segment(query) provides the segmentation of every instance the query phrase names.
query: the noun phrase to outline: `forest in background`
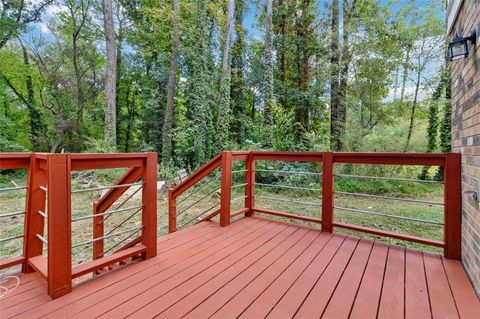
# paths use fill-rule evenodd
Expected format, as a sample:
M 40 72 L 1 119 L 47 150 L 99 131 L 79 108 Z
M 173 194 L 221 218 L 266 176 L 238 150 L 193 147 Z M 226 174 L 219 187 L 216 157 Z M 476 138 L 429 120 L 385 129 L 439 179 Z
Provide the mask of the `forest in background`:
M 445 2 L 440 0 L 421 1 L 333 0 L 318 2 L 311 0 L 61 0 L 1 0 L 0 8 L 0 151 L 93 152 L 125 152 L 158 151 L 163 175 L 172 176 L 178 168 L 195 169 L 221 150 L 257 149 L 327 151 L 349 151 L 446 152 L 450 150 L 450 79 L 444 56 L 446 42 L 445 29 Z

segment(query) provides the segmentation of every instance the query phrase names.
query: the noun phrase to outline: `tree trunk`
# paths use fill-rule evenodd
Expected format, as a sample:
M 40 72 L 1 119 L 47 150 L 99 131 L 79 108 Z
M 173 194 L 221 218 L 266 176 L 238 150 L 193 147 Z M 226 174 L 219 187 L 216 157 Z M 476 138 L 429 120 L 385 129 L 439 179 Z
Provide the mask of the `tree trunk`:
M 232 72 L 231 91 L 231 101 L 233 113 L 235 115 L 232 119 L 232 131 L 235 135 L 236 142 L 240 145 L 244 142 L 245 134 L 244 120 L 245 112 L 245 83 L 243 74 L 245 66 L 244 60 L 245 48 L 244 27 L 243 29 L 244 0 L 236 0 L 235 17 L 235 41 L 232 46 L 232 57 L 231 68 Z
M 106 44 L 106 58 L 105 89 L 105 126 L 104 137 L 106 142 L 116 146 L 116 138 L 116 89 L 117 67 L 116 37 L 113 20 L 113 9 L 112 0 L 103 0 L 104 27 Z
M 32 145 L 32 151 L 39 151 L 39 140 L 41 132 L 41 121 L 40 114 L 36 108 L 35 101 L 33 85 L 33 79 L 29 71 L 26 76 L 26 83 L 28 104 L 27 105 L 29 111 L 30 119 L 30 138 Z M 23 44 L 21 44 L 25 66 L 30 67 L 29 56 L 27 50 Z
M 118 26 L 116 43 L 117 47 L 116 49 L 117 53 L 116 66 L 116 75 L 117 73 L 116 82 L 116 98 L 115 100 L 116 104 L 115 108 L 116 114 L 116 136 L 117 144 L 120 145 L 120 129 L 121 125 L 120 110 L 120 87 L 122 71 L 122 52 L 124 33 L 124 19 L 121 12 L 119 7 L 120 5 L 117 1 L 117 8 Z
M 338 93 L 338 105 L 337 124 L 340 130 L 340 139 L 339 150 L 342 150 L 343 146 L 343 139 L 345 134 L 346 128 L 347 113 L 346 98 L 348 83 L 348 74 L 351 58 L 351 54 L 349 44 L 349 39 L 350 29 L 349 24 L 352 18 L 352 15 L 355 9 L 356 0 L 353 0 L 350 8 L 347 0 L 343 0 L 343 28 L 344 32 L 342 32 L 342 52 L 340 65 L 340 69 Z
M 405 60 L 403 63 L 403 67 L 402 84 L 400 96 L 400 102 L 403 103 L 404 99 L 406 83 L 408 78 L 409 65 L 410 53 L 410 47 L 407 47 L 406 53 Z
M 167 103 L 162 134 L 162 164 L 168 164 L 172 159 L 172 129 L 173 125 L 175 89 L 176 84 L 177 62 L 179 53 L 180 39 L 180 25 L 179 21 L 180 15 L 180 5 L 179 0 L 172 0 L 173 9 L 172 22 L 171 58 L 169 67 L 167 91 Z
M 78 143 L 77 145 L 79 150 L 83 149 L 84 142 L 83 139 L 83 132 L 84 128 L 83 115 L 85 101 L 83 85 L 82 81 L 83 73 L 81 69 L 79 58 L 80 53 L 78 49 L 78 43 L 80 35 L 87 17 L 86 9 L 82 6 L 85 4 L 81 2 L 82 7 L 81 11 L 80 24 L 77 25 L 78 14 L 77 10 L 73 6 L 69 7 L 71 21 L 73 26 L 71 35 L 72 43 L 72 62 L 74 69 L 75 77 L 77 110 L 75 116 L 75 130 L 78 136 Z M 57 140 L 62 142 L 64 137 L 63 136 Z
M 331 78 L 330 87 L 331 95 L 330 99 L 331 117 L 331 147 L 332 151 L 337 151 L 341 150 L 343 146 L 342 141 L 342 129 L 340 121 L 341 121 L 339 86 L 340 55 L 339 48 L 339 5 L 338 0 L 332 0 L 331 34 Z
M 421 75 L 421 70 L 420 67 L 417 73 L 417 79 L 415 84 L 415 88 L 414 99 L 412 103 L 412 105 L 408 130 L 405 144 L 404 148 L 404 152 L 407 152 L 410 142 L 413 130 L 415 117 L 415 114 L 418 101 L 418 94 L 420 85 Z
M 231 78 L 230 65 L 230 44 L 234 18 L 235 4 L 235 0 L 227 0 L 227 13 L 223 48 L 222 69 L 220 83 L 220 95 L 217 130 L 217 152 L 225 148 L 227 144 L 229 135 L 230 109 L 230 82 Z
M 286 7 L 287 5 L 284 1 L 286 0 L 279 0 L 278 6 L 280 11 L 281 11 L 280 18 L 279 38 L 280 42 L 278 50 L 278 68 L 280 84 L 280 91 L 278 97 L 279 103 L 285 110 L 287 106 L 286 73 L 286 53 L 287 21 L 288 17 L 286 13 Z
M 272 12 L 273 0 L 266 0 L 265 32 L 264 59 L 265 67 L 264 96 L 264 124 L 271 124 L 271 110 L 274 102 L 273 85 L 273 33 Z
M 297 47 L 296 52 L 297 72 L 297 86 L 298 90 L 301 95 L 299 100 L 297 100 L 295 112 L 295 121 L 300 124 L 301 128 L 307 130 L 309 123 L 309 108 L 308 89 L 310 77 L 309 66 L 310 53 L 309 44 L 309 26 L 308 17 L 310 4 L 310 0 L 303 0 L 300 5 L 301 9 L 296 11 L 300 12 L 296 18 L 296 23 Z
M 127 120 L 127 125 L 125 133 L 125 139 L 124 146 L 125 152 L 129 152 L 130 148 L 130 142 L 132 130 L 133 125 L 136 113 L 135 110 L 135 101 L 136 93 L 134 90 L 133 92 L 131 97 L 130 98 L 131 86 L 129 85 L 126 90 L 125 97 L 126 107 L 128 115 Z

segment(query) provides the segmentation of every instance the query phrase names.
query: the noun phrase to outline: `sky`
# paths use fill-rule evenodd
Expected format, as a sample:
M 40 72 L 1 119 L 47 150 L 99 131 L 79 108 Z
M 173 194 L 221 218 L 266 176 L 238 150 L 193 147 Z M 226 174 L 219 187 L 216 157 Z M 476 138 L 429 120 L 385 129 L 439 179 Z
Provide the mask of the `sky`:
M 261 38 L 263 33 L 261 29 L 258 25 L 258 18 L 262 11 L 265 1 L 260 0 L 246 0 L 248 8 L 245 13 L 244 20 L 244 25 L 247 30 L 252 37 L 257 38 Z M 435 1 L 442 5 L 440 0 L 381 0 L 381 4 L 388 5 L 390 2 L 390 8 L 392 12 L 396 12 L 410 2 L 414 3 L 418 8 L 422 8 L 428 5 L 430 1 Z M 327 10 L 332 1 L 330 0 L 316 0 L 318 9 L 323 12 Z M 443 13 L 446 10 L 442 10 Z M 339 1 L 340 3 L 343 1 Z

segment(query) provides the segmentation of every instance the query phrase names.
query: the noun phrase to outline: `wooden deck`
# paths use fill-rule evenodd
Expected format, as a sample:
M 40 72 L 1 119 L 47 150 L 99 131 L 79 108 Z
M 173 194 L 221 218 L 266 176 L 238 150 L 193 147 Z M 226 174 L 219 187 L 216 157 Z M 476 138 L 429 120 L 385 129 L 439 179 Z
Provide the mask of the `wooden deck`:
M 0 302 L 0 318 L 117 318 L 121 317 L 142 318 L 156 317 L 161 318 L 265 318 L 406 318 L 479 318 L 480 304 L 460 263 L 437 255 L 338 234 L 325 233 L 293 224 L 287 224 L 257 217 L 241 218 L 227 227 L 221 227 L 213 222 L 203 222 L 187 229 L 159 238 L 157 257 L 144 261 L 136 262 L 99 276 L 74 288 L 72 293 L 54 300 L 47 295 L 45 280 L 37 274 L 22 275 L 20 286 Z

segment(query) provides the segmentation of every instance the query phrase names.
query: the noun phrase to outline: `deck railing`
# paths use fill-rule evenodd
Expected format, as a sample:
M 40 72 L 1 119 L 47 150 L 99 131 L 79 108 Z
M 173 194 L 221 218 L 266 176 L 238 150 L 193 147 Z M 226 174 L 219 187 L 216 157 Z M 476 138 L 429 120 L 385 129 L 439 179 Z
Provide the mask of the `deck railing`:
M 319 224 L 323 231 L 332 232 L 335 227 L 385 237 L 442 248 L 447 258 L 460 259 L 461 249 L 460 243 L 461 229 L 461 199 L 460 168 L 461 155 L 456 153 L 440 154 L 378 153 L 293 152 L 273 152 L 252 151 L 248 152 L 222 152 L 180 184 L 169 190 L 169 232 L 177 230 L 176 200 L 189 189 L 200 190 L 199 183 L 217 168 L 221 170 L 220 197 L 218 204 L 196 215 L 188 221 L 200 221 L 209 220 L 218 215 L 221 226 L 227 226 L 233 216 L 241 214 L 248 216 L 258 213 L 277 216 Z M 363 192 L 335 192 L 335 178 L 347 178 L 368 180 L 373 179 L 389 182 L 426 183 L 443 184 L 444 194 L 444 202 L 370 194 Z M 413 216 L 402 216 L 384 212 L 344 207 L 335 203 L 335 194 L 340 195 L 379 200 L 402 201 L 412 203 L 443 207 L 443 221 L 425 219 Z M 364 164 L 414 166 L 439 166 L 443 172 L 443 181 L 404 178 L 342 174 L 335 172 L 335 167 L 342 164 L 353 165 Z M 344 212 L 363 215 L 370 215 L 404 222 L 423 223 L 443 227 L 444 240 L 437 240 L 420 236 L 362 226 L 339 220 L 334 212 Z M 245 161 L 245 176 L 243 185 L 245 202 L 244 208 L 231 211 L 232 195 L 232 176 L 240 171 L 232 169 L 234 161 Z M 318 186 L 302 186 L 277 183 L 256 182 L 256 174 L 292 175 L 319 178 Z M 293 206 L 306 206 L 318 208 L 316 216 L 289 213 L 284 211 L 263 208 L 256 204 L 256 199 L 287 203 Z M 318 201 L 293 200 L 289 198 L 269 196 L 256 192 L 256 188 L 270 188 L 318 193 Z M 316 171 L 294 170 L 286 170 L 255 168 L 256 162 L 269 161 L 286 163 L 299 162 L 312 164 Z M 211 178 L 201 185 L 212 182 Z M 206 198 L 202 195 L 200 201 Z
M 9 154 L 1 153 L 0 158 L 0 169 L 28 168 L 28 176 L 23 251 L 22 256 L 13 257 L 0 262 L 0 269 L 22 264 L 22 270 L 27 273 L 37 271 L 48 280 L 48 294 L 54 298 L 64 295 L 72 290 L 72 279 L 103 269 L 108 266 L 131 257 L 140 256 L 146 259 L 156 256 L 157 200 L 157 153 L 121 154 Z M 72 171 L 111 169 L 122 168 L 128 170 L 112 185 L 84 189 L 72 190 Z M 107 191 L 93 206 L 93 211 L 91 215 L 72 218 L 72 195 L 101 190 Z M 87 241 L 72 245 L 72 223 L 92 219 L 92 238 Z M 109 210 L 131 186 L 138 186 L 137 192 L 142 189 L 142 205 L 122 207 L 132 196 L 127 198 L 113 209 Z M 72 248 L 93 245 L 92 261 L 81 263 L 72 268 Z M 134 212 L 105 235 L 104 229 L 105 222 L 110 216 L 123 212 Z M 118 249 L 106 251 L 104 247 L 105 239 L 122 235 L 133 235 L 125 237 L 120 247 L 110 247 Z M 125 222 L 141 210 L 141 225 L 131 229 L 121 229 Z M 45 257 L 44 248 L 47 248 Z

